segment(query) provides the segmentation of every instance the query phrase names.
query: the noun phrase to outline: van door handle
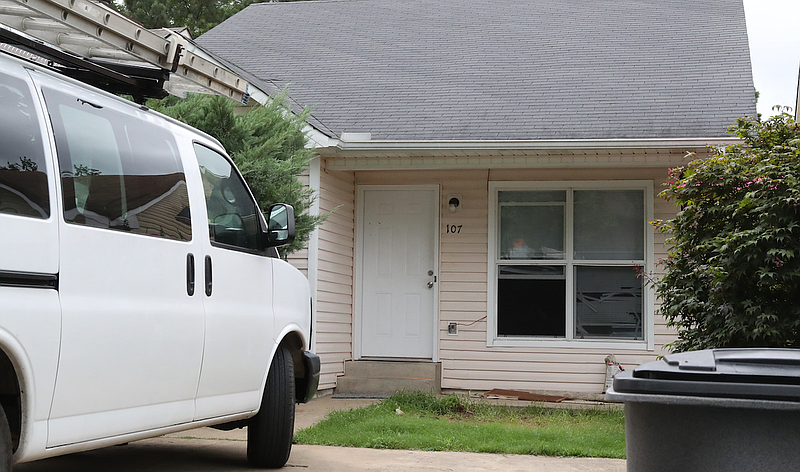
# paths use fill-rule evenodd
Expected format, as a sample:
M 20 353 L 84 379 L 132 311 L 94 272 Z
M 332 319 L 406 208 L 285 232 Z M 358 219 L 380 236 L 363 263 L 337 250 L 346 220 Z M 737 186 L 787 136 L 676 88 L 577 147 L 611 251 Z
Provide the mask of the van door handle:
M 189 253 L 187 256 L 186 267 L 187 287 L 187 292 L 188 296 L 193 296 L 195 291 L 195 263 L 193 254 Z
M 210 256 L 206 254 L 205 259 L 205 294 L 210 297 L 212 293 L 212 261 Z

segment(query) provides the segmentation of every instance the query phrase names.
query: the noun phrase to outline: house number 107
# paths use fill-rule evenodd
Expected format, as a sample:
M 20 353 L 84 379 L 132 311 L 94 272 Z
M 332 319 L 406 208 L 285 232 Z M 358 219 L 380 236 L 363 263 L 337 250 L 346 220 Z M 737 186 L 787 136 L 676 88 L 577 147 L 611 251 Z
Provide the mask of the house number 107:
M 446 226 L 447 230 L 446 229 L 447 234 L 452 234 L 450 233 L 456 234 L 460 233 L 463 226 L 464 225 L 448 225 Z

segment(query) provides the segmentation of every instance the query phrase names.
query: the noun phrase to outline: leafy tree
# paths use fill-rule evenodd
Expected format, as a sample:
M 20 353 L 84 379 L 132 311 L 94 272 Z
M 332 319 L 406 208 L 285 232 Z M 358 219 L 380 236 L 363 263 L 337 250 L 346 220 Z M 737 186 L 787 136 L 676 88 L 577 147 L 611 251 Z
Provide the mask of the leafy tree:
M 154 29 L 152 28 L 171 27 L 176 26 L 172 20 L 173 16 L 171 12 L 167 1 L 143 0 L 124 0 L 123 2 L 111 4 L 147 28 Z
M 188 27 L 192 37 L 196 37 L 207 31 L 256 0 L 234 0 L 230 1 L 210 0 L 194 0 L 190 1 L 172 0 L 121 0 L 113 5 L 147 28 L 176 27 Z
M 787 112 L 763 121 L 741 117 L 730 130 L 745 143 L 717 149 L 714 156 L 672 170 L 662 195 L 677 204 L 680 210 L 673 220 L 655 222 L 660 231 L 673 233 L 667 242 L 673 245 L 665 262 L 666 274 L 654 284 L 663 302 L 660 309 L 670 326 L 677 327 L 679 338 L 669 346 L 675 351 L 682 351 L 720 347 L 800 347 L 800 127 Z
M 147 28 L 176 27 L 187 27 L 192 37 L 196 38 L 247 6 L 261 0 L 193 0 L 189 1 L 175 0 L 117 0 L 110 5 L 117 8 Z
M 280 248 L 281 254 L 285 256 L 302 248 L 307 242 L 311 232 L 327 218 L 328 214 L 310 215 L 307 211 L 316 198 L 314 192 L 298 179 L 314 157 L 313 150 L 306 148 L 307 138 L 304 128 L 310 108 L 297 115 L 290 113 L 285 104 L 286 92 L 270 100 L 266 106 L 258 105 L 242 113 L 235 113 L 236 103 L 220 96 L 192 95 L 187 99 L 181 99 L 171 96 L 159 101 L 151 100 L 147 104 L 154 109 L 208 133 L 219 140 L 231 156 L 253 192 L 257 202 L 264 212 L 274 203 L 288 203 L 294 207 L 296 218 L 296 239 L 292 245 Z

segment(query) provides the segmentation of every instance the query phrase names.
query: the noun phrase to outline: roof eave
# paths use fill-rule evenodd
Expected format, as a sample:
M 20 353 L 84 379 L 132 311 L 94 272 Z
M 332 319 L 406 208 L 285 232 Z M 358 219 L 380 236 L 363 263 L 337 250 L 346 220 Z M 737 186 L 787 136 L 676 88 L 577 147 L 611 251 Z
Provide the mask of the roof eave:
M 562 140 L 453 140 L 365 141 L 328 140 L 328 147 L 333 147 L 340 151 L 409 151 L 432 150 L 531 150 L 540 151 L 551 150 L 555 151 L 570 150 L 649 149 L 690 149 L 705 148 L 709 146 L 724 146 L 741 143 L 740 139 L 733 137 L 704 137 L 702 138 L 654 138 L 590 139 Z
M 479 141 L 475 140 L 407 141 L 356 141 L 330 140 L 327 147 L 317 143 L 316 152 L 327 160 L 326 168 L 330 170 L 372 170 L 514 168 L 639 167 L 671 167 L 685 164 L 688 153 L 706 154 L 710 151 L 709 147 L 724 146 L 741 142 L 738 138 L 728 137 L 707 138 L 597 139 L 573 140 L 539 140 Z

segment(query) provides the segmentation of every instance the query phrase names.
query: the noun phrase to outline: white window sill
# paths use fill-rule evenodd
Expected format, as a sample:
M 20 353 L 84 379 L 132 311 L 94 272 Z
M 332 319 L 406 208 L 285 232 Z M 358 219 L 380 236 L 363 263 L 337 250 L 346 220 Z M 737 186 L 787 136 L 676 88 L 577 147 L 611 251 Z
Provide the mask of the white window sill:
M 598 349 L 617 350 L 629 350 L 654 351 L 654 346 L 645 340 L 595 339 L 574 339 L 570 340 L 564 339 L 537 338 L 529 337 L 498 337 L 488 341 L 487 347 L 521 347 L 544 348 Z

